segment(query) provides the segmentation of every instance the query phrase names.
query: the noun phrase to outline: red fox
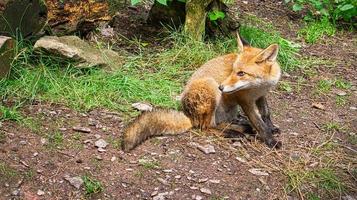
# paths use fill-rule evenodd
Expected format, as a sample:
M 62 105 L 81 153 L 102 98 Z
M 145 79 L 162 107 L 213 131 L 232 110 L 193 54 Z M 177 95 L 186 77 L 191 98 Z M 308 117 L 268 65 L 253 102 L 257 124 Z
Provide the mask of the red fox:
M 270 147 L 280 148 L 283 144 L 277 141 L 273 138 L 273 134 L 281 132 L 278 128 L 274 126 L 270 118 L 270 113 L 266 98 L 267 93 L 278 83 L 281 75 L 281 70 L 279 65 L 276 60 L 278 53 L 278 45 L 273 44 L 263 50 L 244 44 L 237 33 L 238 54 L 233 53 L 215 58 L 207 62 L 196 71 L 189 80 L 183 91 L 181 101 L 183 112 L 171 110 L 159 110 L 143 113 L 126 128 L 123 137 L 123 150 L 128 151 L 132 149 L 142 142 L 150 137 L 166 134 L 177 134 L 185 132 L 192 128 L 198 128 L 203 129 L 214 128 L 223 123 L 230 123 L 236 119 L 239 105 L 247 116 L 252 126 L 257 132 L 259 137 Z

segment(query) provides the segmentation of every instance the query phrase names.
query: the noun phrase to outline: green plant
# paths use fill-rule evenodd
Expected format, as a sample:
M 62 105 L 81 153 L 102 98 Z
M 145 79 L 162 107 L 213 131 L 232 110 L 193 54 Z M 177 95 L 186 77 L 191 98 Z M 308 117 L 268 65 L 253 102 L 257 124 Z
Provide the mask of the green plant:
M 99 193 L 103 191 L 103 187 L 100 181 L 97 180 L 88 176 L 84 176 L 82 177 L 86 194 L 89 195 Z
M 300 30 L 299 29 L 298 35 L 304 37 L 305 41 L 308 43 L 314 43 L 325 35 L 329 36 L 333 36 L 335 34 L 336 30 L 335 26 L 326 18 L 322 18 L 324 19 L 314 21 L 306 24 L 306 26 Z
M 317 19 L 325 17 L 329 19 L 335 24 L 337 20 L 343 20 L 347 22 L 351 22 L 356 18 L 357 12 L 357 1 L 353 0 L 284 0 L 285 2 L 290 4 L 293 11 L 297 12 L 301 11 L 305 9 L 307 13 L 304 17 L 305 20 L 310 20 Z
M 208 16 L 209 20 L 213 22 L 213 23 L 217 25 L 217 20 L 224 19 L 225 17 L 225 13 L 221 11 L 217 10 L 213 10 L 213 11 L 208 12 Z
M 9 121 L 14 121 L 18 122 L 22 120 L 23 118 L 21 114 L 17 109 L 17 107 L 7 107 L 0 105 L 0 121 L 11 120 Z

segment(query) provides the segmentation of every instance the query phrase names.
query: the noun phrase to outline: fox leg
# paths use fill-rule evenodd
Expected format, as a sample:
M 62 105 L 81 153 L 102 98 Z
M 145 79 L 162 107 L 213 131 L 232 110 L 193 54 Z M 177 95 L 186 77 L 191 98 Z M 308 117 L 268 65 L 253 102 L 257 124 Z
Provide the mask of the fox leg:
M 241 106 L 243 110 L 248 117 L 252 125 L 257 131 L 261 139 L 271 148 L 275 147 L 276 148 L 280 148 L 282 145 L 282 143 L 277 141 L 273 138 L 272 131 L 272 130 L 263 120 L 259 112 L 259 110 L 256 104 L 253 104 L 245 102 L 241 104 Z
M 265 96 L 261 97 L 256 101 L 256 103 L 258 108 L 261 115 L 261 117 L 268 127 L 272 130 L 272 134 L 279 134 L 281 133 L 280 129 L 273 124 L 271 120 L 270 113 L 270 111 L 267 100 Z

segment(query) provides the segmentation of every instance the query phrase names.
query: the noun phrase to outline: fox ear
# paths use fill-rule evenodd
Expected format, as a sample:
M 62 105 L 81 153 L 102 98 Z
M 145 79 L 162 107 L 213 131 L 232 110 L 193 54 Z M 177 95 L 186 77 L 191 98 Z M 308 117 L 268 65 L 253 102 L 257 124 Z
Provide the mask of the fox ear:
M 238 32 L 236 33 L 237 35 L 237 41 L 238 53 L 244 52 L 243 51 L 243 43 L 240 37 Z
M 278 50 L 279 48 L 277 44 L 272 44 L 261 52 L 255 57 L 255 62 L 258 63 L 264 62 L 266 61 L 271 62 L 275 62 L 278 54 Z

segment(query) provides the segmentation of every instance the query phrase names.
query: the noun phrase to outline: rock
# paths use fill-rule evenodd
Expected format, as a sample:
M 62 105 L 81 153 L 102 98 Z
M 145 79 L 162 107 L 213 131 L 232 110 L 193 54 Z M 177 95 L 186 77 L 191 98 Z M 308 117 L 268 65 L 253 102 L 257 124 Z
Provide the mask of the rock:
M 111 158 L 111 162 L 114 162 L 117 158 L 114 156 Z
M 161 178 L 157 178 L 158 181 L 164 185 L 169 185 L 169 184 L 165 179 Z
M 100 29 L 100 32 L 102 36 L 109 38 L 111 38 L 115 36 L 115 33 L 113 28 L 109 26 L 110 27 L 107 27 Z
M 356 200 L 356 198 L 352 196 L 348 195 L 344 196 L 343 195 L 342 200 Z
M 115 52 L 111 50 L 105 49 L 98 49 L 93 47 L 88 43 L 82 40 L 76 36 L 65 36 L 61 37 L 51 36 L 45 36 L 40 39 L 35 43 L 34 48 L 35 52 L 40 52 L 55 56 L 62 57 L 71 61 L 74 62 L 75 66 L 81 68 L 102 67 L 109 70 L 113 70 L 119 67 L 122 62 L 122 58 Z
M 177 175 L 173 178 L 177 179 L 181 179 L 181 175 Z
M 167 192 L 163 192 L 165 193 L 158 193 L 155 197 L 154 195 L 153 200 L 165 200 L 165 196 L 166 196 L 170 193 Z
M 211 195 L 212 193 L 210 189 L 206 188 L 200 188 L 200 191 L 205 194 Z
M 354 111 L 357 110 L 357 107 L 352 106 L 350 107 L 349 108 L 349 109 Z
M 104 139 L 100 139 L 95 142 L 95 146 L 98 148 L 106 148 L 106 147 L 108 144 Z
M 27 143 L 27 141 L 23 140 L 22 140 L 18 143 L 21 145 L 26 145 Z
M 325 106 L 320 103 L 312 103 L 312 107 L 317 109 L 324 110 L 325 110 Z
M 148 111 L 152 111 L 153 107 L 151 105 L 143 103 L 139 103 L 140 102 L 136 103 L 133 103 L 132 106 L 133 107 L 138 110 L 143 112 Z
M 77 177 L 72 177 L 66 176 L 64 179 L 66 180 L 73 186 L 77 189 L 79 189 L 83 183 L 83 181 L 81 177 L 75 176 Z
M 194 200 L 203 200 L 203 197 L 199 195 L 193 195 L 190 197 Z
M 289 134 L 294 136 L 298 136 L 299 134 L 296 132 L 290 132 Z
M 237 160 L 242 163 L 246 163 L 248 161 L 246 159 L 238 156 L 237 155 L 236 160 Z
M 199 184 L 200 183 L 203 183 L 208 181 L 208 178 L 201 178 L 203 179 L 198 179 Z
M 20 37 L 26 38 L 30 36 L 34 36 L 42 30 L 47 20 L 47 6 L 43 0 L 8 0 L 6 1 L 0 1 L 0 34 L 9 36 L 13 36 L 18 34 L 22 36 Z M 14 30 L 18 30 L 17 34 Z
M 17 189 L 11 192 L 12 197 L 13 196 L 19 196 L 21 192 L 21 190 L 19 189 Z
M 214 148 L 215 147 L 209 144 L 205 145 L 206 146 L 202 146 L 198 144 L 197 143 L 197 148 L 201 151 L 206 154 L 212 154 L 216 152 Z
M 346 92 L 341 90 L 337 90 L 336 93 L 338 96 L 345 96 L 348 94 Z
M 85 133 L 90 133 L 91 131 L 91 129 L 89 128 L 76 126 L 72 128 L 74 129 L 72 130 Z
M 11 66 L 11 63 L 15 55 L 14 52 L 14 42 L 10 37 L 0 36 L 0 79 L 5 77 L 9 74 Z M 1 20 L 1 15 L 0 17 L 0 22 Z
M 218 184 L 220 183 L 220 180 L 212 179 L 208 181 L 211 183 Z
M 266 172 L 265 172 L 261 169 L 255 168 L 251 168 L 253 169 L 249 169 L 248 171 L 253 174 L 259 176 L 268 176 L 270 175 Z
M 39 196 L 43 196 L 45 193 L 45 192 L 39 189 L 37 192 L 38 197 Z
M 47 142 L 48 141 L 44 138 L 41 138 L 40 141 L 42 145 L 45 145 Z

